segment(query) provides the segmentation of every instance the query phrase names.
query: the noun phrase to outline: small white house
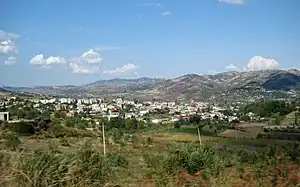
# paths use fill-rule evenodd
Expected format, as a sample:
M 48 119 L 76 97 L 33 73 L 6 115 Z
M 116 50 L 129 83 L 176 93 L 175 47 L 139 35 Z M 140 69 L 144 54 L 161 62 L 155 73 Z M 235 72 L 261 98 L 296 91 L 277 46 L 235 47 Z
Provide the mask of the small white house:
M 9 112 L 0 112 L 0 121 L 9 121 Z
M 162 121 L 162 119 L 152 119 L 151 122 L 155 124 L 161 123 Z

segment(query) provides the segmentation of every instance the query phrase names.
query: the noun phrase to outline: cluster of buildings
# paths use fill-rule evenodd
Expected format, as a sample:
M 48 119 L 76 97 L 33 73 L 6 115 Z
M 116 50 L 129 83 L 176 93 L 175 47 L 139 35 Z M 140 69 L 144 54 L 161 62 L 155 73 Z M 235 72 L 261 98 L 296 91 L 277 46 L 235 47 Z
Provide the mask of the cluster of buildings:
M 229 121 L 236 120 L 235 112 L 232 116 L 227 116 L 222 112 L 226 108 L 215 106 L 205 102 L 196 102 L 192 100 L 186 103 L 166 102 L 157 102 L 149 101 L 141 102 L 126 100 L 119 98 L 111 100 L 107 100 L 94 98 L 81 99 L 67 98 L 52 98 L 48 99 L 30 99 L 31 106 L 39 110 L 42 106 L 49 105 L 53 107 L 58 111 L 64 111 L 67 116 L 73 116 L 76 114 L 87 114 L 97 116 L 107 117 L 109 119 L 120 116 L 127 118 L 135 118 L 139 120 L 144 120 L 146 116 L 153 123 L 167 123 L 174 122 L 182 118 L 188 118 L 194 115 L 199 115 L 203 118 L 217 118 L 222 120 L 226 119 Z M 6 105 L 16 102 L 15 98 L 11 98 L 4 101 L 0 101 L 0 105 Z M 231 107 L 230 110 L 237 111 L 239 107 Z M 14 102 L 10 101 L 14 99 Z

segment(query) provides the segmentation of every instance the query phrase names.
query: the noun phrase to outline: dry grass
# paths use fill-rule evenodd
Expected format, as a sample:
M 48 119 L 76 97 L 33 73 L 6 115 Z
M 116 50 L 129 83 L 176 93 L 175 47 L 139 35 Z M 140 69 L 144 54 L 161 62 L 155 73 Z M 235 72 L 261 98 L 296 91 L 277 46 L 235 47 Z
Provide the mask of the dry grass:
M 192 135 L 181 133 L 142 133 L 141 136 L 146 137 L 151 137 L 155 140 L 162 141 L 171 141 L 184 142 L 199 141 L 198 136 L 194 135 Z M 201 137 L 202 141 L 212 141 L 220 139 L 218 137 L 202 136 Z
M 179 169 L 175 174 L 160 174 L 157 168 L 147 168 L 143 155 L 148 154 L 150 155 L 167 153 L 169 145 L 175 142 L 198 142 L 198 136 L 194 135 L 179 133 L 147 132 L 134 134 L 136 141 L 126 141 L 122 140 L 121 143 L 112 142 L 107 145 L 107 152 L 114 152 L 123 155 L 128 162 L 128 168 L 110 166 L 103 163 L 103 147 L 101 139 L 96 137 L 90 138 L 68 138 L 68 142 L 71 146 L 62 146 L 59 139 L 37 139 L 21 138 L 23 151 L 9 151 L 2 148 L 0 156 L 1 160 L 0 169 L 0 186 L 11 187 L 20 186 L 68 186 L 72 187 L 103 186 L 115 186 L 112 184 L 118 184 L 123 187 L 143 187 L 166 186 L 174 187 L 191 186 L 223 187 L 238 186 L 244 187 L 249 186 L 263 186 L 270 187 L 274 185 L 276 179 L 277 186 L 295 186 L 300 183 L 300 166 L 296 164 L 284 165 L 272 167 L 271 166 L 263 168 L 259 178 L 255 175 L 255 171 L 251 165 L 243 165 L 243 171 L 238 170 L 236 166 L 225 167 L 218 175 L 214 176 L 208 174 L 204 171 L 199 171 L 194 174 L 190 174 L 185 169 Z M 224 140 L 217 137 L 202 136 L 202 141 L 206 144 L 215 143 Z M 81 148 L 88 148 L 95 151 L 93 154 L 85 153 L 87 156 L 82 155 Z M 34 154 L 34 150 L 45 149 L 42 155 Z M 149 145 L 145 143 L 148 136 L 153 140 Z M 286 176 L 278 171 L 284 170 L 288 171 Z M 103 171 L 114 174 L 107 176 L 103 174 Z M 232 142 L 227 142 L 226 146 L 230 144 Z M 55 152 L 50 152 L 52 148 Z M 114 163 L 114 159 L 109 162 Z M 68 169 L 66 172 L 65 165 Z M 105 169 L 100 171 L 99 168 Z M 100 176 L 101 180 L 97 180 Z

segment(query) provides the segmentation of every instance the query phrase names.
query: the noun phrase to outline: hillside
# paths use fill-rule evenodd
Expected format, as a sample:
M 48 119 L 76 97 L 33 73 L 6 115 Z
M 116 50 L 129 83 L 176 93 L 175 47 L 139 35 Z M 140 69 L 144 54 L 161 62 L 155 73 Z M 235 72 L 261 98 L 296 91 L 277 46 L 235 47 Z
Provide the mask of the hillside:
M 296 89 L 300 89 L 300 75 L 298 75 L 291 73 L 287 72 L 283 72 L 281 73 L 277 73 L 272 76 L 272 77 L 262 84 L 263 87 L 270 90 L 285 90 Z
M 7 90 L 18 92 L 23 92 L 39 94 L 73 97 L 103 97 L 120 95 L 121 94 L 126 97 L 135 98 L 146 100 L 156 99 L 160 100 L 189 99 L 202 99 L 213 98 L 217 96 L 235 93 L 236 94 L 242 93 L 250 95 L 254 93 L 259 96 L 263 92 L 270 90 L 281 91 L 294 90 L 299 89 L 300 79 L 300 71 L 296 69 L 289 70 L 268 70 L 256 71 L 234 72 L 236 71 L 225 72 L 213 75 L 206 75 L 188 74 L 170 79 L 157 79 L 144 77 L 137 79 L 120 79 L 102 80 L 80 86 L 66 85 L 68 86 L 50 86 L 28 87 L 3 87 Z

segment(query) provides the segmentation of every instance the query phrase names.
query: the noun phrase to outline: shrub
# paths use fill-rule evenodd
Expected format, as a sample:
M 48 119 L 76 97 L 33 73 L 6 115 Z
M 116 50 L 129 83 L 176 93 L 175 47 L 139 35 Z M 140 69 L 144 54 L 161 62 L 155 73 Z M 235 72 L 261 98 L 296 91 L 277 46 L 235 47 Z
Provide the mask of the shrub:
M 147 139 L 147 145 L 151 145 L 153 143 L 153 139 L 151 137 L 147 137 L 146 141 Z
M 183 144 L 175 145 L 175 147 L 170 147 L 169 151 L 170 155 L 170 156 L 167 162 L 167 167 L 171 170 L 178 168 L 182 168 L 187 170 L 189 173 L 193 174 L 197 172 L 197 171 L 204 170 L 212 174 L 217 174 L 220 170 L 225 164 L 225 162 L 213 152 L 210 148 L 201 146 L 198 145 L 200 144 L 191 143 L 187 143 L 189 144 Z
M 3 171 L 9 167 L 11 163 L 10 164 L 11 155 L 9 153 L 5 152 L 0 152 L 0 167 L 1 171 Z
M 66 138 L 60 138 L 59 141 L 62 146 L 70 146 L 69 140 Z
M 177 121 L 175 122 L 174 123 L 174 128 L 180 129 L 181 128 L 181 124 Z
M 50 134 L 57 138 L 68 137 L 93 137 L 96 135 L 93 132 L 85 130 L 80 130 L 75 128 L 63 127 L 62 125 L 54 124 L 49 130 Z
M 5 143 L 6 147 L 11 148 L 9 149 L 16 150 L 18 148 L 21 143 L 21 141 L 18 136 L 11 134 L 9 135 L 7 135 L 6 139 L 7 139 Z
M 162 154 L 154 154 L 144 153 L 143 155 L 143 159 L 145 163 L 148 168 L 159 169 L 161 167 L 163 167 L 163 164 L 166 159 Z
M 17 123 L 13 124 L 13 129 L 11 129 L 17 133 L 27 135 L 31 135 L 35 133 L 35 131 L 34 124 L 32 123 L 22 122 Z
M 75 186 L 104 186 L 108 181 L 113 180 L 119 170 L 128 166 L 128 161 L 124 156 L 118 153 L 108 153 L 105 157 L 103 154 L 84 145 L 77 152 L 71 153 L 65 153 L 54 152 L 51 150 L 37 150 L 27 153 L 21 153 L 18 159 L 13 161 L 17 163 L 14 167 L 17 167 L 13 170 L 12 177 L 12 182 L 11 186 Z M 8 158 L 4 155 L 0 154 L 0 161 L 6 161 Z

